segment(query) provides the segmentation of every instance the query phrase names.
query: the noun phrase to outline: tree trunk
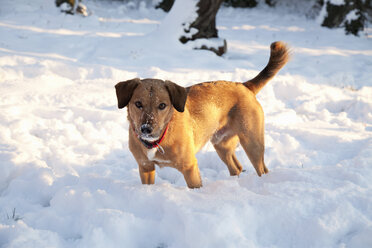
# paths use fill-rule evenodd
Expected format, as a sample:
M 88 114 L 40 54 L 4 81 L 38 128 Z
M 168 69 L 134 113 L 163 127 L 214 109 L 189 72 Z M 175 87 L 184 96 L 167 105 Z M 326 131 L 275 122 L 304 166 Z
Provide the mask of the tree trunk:
M 181 36 L 180 39 L 181 43 L 186 43 L 190 41 L 194 41 L 198 39 L 203 39 L 218 38 L 218 31 L 216 27 L 216 15 L 221 4 L 224 0 L 200 0 L 197 4 L 197 18 L 190 24 L 184 23 L 184 31 L 185 35 Z M 225 40 L 218 40 L 217 43 L 221 43 L 216 46 L 214 45 L 208 45 L 206 44 L 199 47 L 195 47 L 195 49 L 211 50 L 220 56 L 227 51 L 227 45 Z
M 68 5 L 68 9 L 61 9 L 61 12 L 65 12 L 64 13 L 73 15 L 76 13 L 80 14 L 84 16 L 88 16 L 89 14 L 87 8 L 84 4 L 81 3 L 81 0 L 55 0 L 55 3 L 57 7 L 61 7 L 62 4 L 66 4 Z
M 186 43 L 187 41 L 192 40 L 203 38 L 218 38 L 218 32 L 216 28 L 216 15 L 219 8 L 223 0 L 199 0 L 197 5 L 198 9 L 197 13 L 198 15 L 197 19 L 190 25 L 188 29 L 184 29 L 186 33 L 189 33 L 192 28 L 199 30 L 190 37 L 184 36 L 180 38 L 181 43 Z

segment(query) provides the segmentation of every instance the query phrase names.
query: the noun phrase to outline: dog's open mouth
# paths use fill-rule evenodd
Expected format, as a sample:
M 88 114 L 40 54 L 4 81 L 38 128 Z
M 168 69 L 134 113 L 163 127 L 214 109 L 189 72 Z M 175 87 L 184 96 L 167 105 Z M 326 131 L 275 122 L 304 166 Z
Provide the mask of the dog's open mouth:
M 140 138 L 145 141 L 150 142 L 152 143 L 157 141 L 159 140 L 159 136 L 155 137 L 154 137 L 151 135 L 141 135 Z

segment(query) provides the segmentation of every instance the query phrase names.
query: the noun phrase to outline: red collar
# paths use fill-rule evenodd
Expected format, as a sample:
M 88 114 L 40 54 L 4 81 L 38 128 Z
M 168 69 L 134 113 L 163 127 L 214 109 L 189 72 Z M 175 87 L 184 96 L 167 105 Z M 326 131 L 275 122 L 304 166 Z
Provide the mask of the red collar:
M 138 138 L 141 142 L 147 149 L 151 149 L 159 147 L 160 144 L 164 139 L 169 127 L 169 123 L 168 123 L 162 135 L 158 140 L 154 142 L 150 142 L 143 139 L 137 134 L 134 128 L 133 129 L 134 133 L 136 134 Z

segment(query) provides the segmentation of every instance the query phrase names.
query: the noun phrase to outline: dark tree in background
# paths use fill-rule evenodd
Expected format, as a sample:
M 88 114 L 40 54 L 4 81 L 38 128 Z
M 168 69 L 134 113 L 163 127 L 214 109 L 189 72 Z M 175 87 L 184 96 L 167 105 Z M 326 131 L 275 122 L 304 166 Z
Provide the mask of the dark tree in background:
M 314 19 L 322 15 L 321 25 L 330 28 L 344 28 L 346 34 L 352 34 L 357 36 L 372 22 L 372 11 L 371 0 L 346 0 L 342 1 L 320 0 L 214 0 L 199 0 L 198 7 L 198 17 L 188 28 L 184 30 L 186 34 L 179 39 L 182 43 L 202 38 L 209 38 L 218 37 L 218 34 L 215 23 L 215 18 L 222 1 L 225 6 L 234 7 L 253 8 L 260 4 L 264 3 L 271 7 L 275 7 L 281 4 L 281 7 L 292 8 L 296 5 L 298 12 L 304 14 L 308 17 Z M 227 48 L 225 39 L 223 45 L 216 48 L 201 47 L 200 49 L 208 49 L 213 51 L 219 55 L 225 53 Z M 163 0 L 157 7 L 161 8 L 166 11 L 169 11 L 174 3 L 174 0 Z M 191 28 L 195 28 L 199 31 L 190 37 L 188 34 Z M 305 7 L 310 5 L 310 9 Z
M 180 40 L 183 44 L 190 40 L 194 40 L 202 38 L 218 38 L 218 32 L 216 26 L 216 15 L 221 4 L 223 0 L 199 0 L 197 5 L 198 9 L 197 12 L 198 16 L 196 20 L 192 22 L 188 28 L 184 30 L 188 34 L 193 27 L 199 31 L 194 34 L 189 38 L 185 36 L 181 37 Z
M 245 8 L 252 8 L 257 6 L 258 2 L 255 0 L 224 0 L 226 6 L 238 7 Z
M 210 50 L 220 56 L 227 51 L 227 45 L 226 40 L 218 38 L 218 31 L 216 27 L 216 16 L 221 4 L 230 7 L 253 8 L 261 4 L 265 4 L 271 7 L 282 7 L 296 10 L 299 13 L 313 19 L 321 17 L 322 26 L 330 28 L 344 28 L 346 34 L 353 34 L 358 36 L 371 22 L 372 11 L 371 0 L 345 0 L 341 1 L 323 0 L 195 0 L 197 11 L 197 16 L 195 20 L 187 23 L 182 23 L 183 34 L 179 38 L 180 42 L 185 43 L 191 43 L 195 49 L 203 49 Z M 85 16 L 90 13 L 85 6 L 81 2 L 81 0 L 55 0 L 57 7 L 64 6 L 61 11 L 69 14 L 73 14 L 77 13 Z M 166 0 L 162 0 L 156 7 L 168 12 L 172 10 L 175 0 Z M 134 2 L 141 0 L 132 0 Z M 186 1 L 184 0 L 176 0 L 177 1 Z
M 360 31 L 363 31 L 367 24 L 367 22 L 372 10 L 371 7 L 371 0 L 346 0 L 341 4 L 334 4 L 328 1 L 318 0 L 318 5 L 325 5 L 326 10 L 327 14 L 322 23 L 322 27 L 323 26 L 331 28 L 340 27 L 344 27 L 346 34 L 350 34 L 358 35 Z
M 197 5 L 198 9 L 197 12 L 198 16 L 190 25 L 186 28 L 183 29 L 186 34 L 190 34 L 190 30 L 194 29 L 198 31 L 194 34 L 182 36 L 181 35 L 180 40 L 182 43 L 186 43 L 190 41 L 194 41 L 198 39 L 203 39 L 218 38 L 218 32 L 216 26 L 216 15 L 221 4 L 223 0 L 199 0 Z M 210 50 L 214 52 L 220 56 L 227 51 L 227 45 L 226 40 L 223 40 L 222 44 L 216 46 L 210 47 L 212 46 L 203 45 L 195 49 L 201 49 Z
M 169 12 L 173 5 L 175 0 L 164 0 L 160 2 L 155 8 L 160 8 L 164 10 L 165 12 Z
M 197 4 L 197 18 L 190 23 L 183 23 L 184 29 L 183 27 L 184 34 L 178 39 L 184 44 L 188 42 L 197 40 L 198 39 L 203 39 L 218 38 L 218 31 L 216 27 L 216 16 L 219 9 L 221 5 L 224 0 L 199 0 Z M 211 50 L 215 53 L 220 56 L 227 51 L 227 45 L 226 40 L 221 40 L 220 44 L 213 46 L 203 45 L 199 47 L 195 47 L 195 49 Z M 160 8 L 168 12 L 172 7 L 174 3 L 174 0 L 164 0 L 158 4 L 155 8 Z M 176 0 L 181 1 L 183 0 Z M 196 32 L 193 31 L 196 30 Z
M 297 0 L 298 3 L 312 2 L 313 7 L 310 11 L 315 11 L 318 16 L 320 14 L 322 9 L 324 8 L 326 13 L 321 25 L 330 28 L 344 28 L 346 34 L 352 34 L 358 36 L 360 32 L 364 30 L 371 21 L 372 13 L 372 7 L 371 0 L 347 0 L 341 1 L 319 0 Z M 264 2 L 271 7 L 274 7 L 278 4 L 285 6 L 293 5 L 294 1 L 292 0 L 224 0 L 225 5 L 235 7 L 244 7 L 253 8 L 260 3 Z M 307 13 L 304 14 L 309 17 L 313 14 Z
M 81 3 L 81 0 L 55 0 L 55 3 L 57 7 L 61 7 L 61 10 L 64 13 L 73 15 L 77 13 L 78 14 L 80 14 L 84 16 L 89 16 L 88 11 L 85 5 Z M 64 8 L 62 8 L 62 7 L 64 5 L 68 6 Z

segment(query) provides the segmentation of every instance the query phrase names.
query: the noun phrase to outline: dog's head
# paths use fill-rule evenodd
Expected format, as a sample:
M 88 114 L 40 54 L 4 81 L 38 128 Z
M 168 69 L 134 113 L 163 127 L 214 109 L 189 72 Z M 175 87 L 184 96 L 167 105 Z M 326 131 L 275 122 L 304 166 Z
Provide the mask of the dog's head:
M 164 81 L 157 79 L 142 79 L 136 78 L 134 79 L 118 83 L 115 87 L 118 103 L 118 108 L 123 108 L 128 106 L 128 117 L 136 132 L 142 139 L 151 142 L 158 140 L 167 125 L 171 119 L 174 111 L 183 112 L 185 106 L 187 95 L 186 89 L 170 81 Z

